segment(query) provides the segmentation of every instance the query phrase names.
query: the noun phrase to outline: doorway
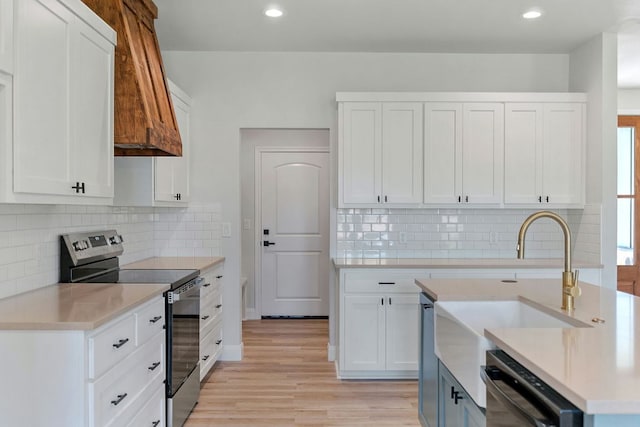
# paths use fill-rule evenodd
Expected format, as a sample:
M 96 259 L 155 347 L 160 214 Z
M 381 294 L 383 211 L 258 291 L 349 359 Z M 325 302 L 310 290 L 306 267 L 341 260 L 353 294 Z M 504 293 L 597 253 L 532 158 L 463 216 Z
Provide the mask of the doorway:
M 241 129 L 241 144 L 240 148 L 241 166 L 241 254 L 242 276 L 247 278 L 245 308 L 245 320 L 260 319 L 263 314 L 262 305 L 262 271 L 260 259 L 264 248 L 261 221 L 257 207 L 261 204 L 258 187 L 261 183 L 261 179 L 257 179 L 261 174 L 258 153 L 297 152 L 330 152 L 330 134 L 329 129 L 262 129 L 258 128 L 248 129 Z M 327 243 L 326 252 L 326 270 L 330 275 L 329 247 Z M 271 253 L 278 247 L 284 247 L 275 240 L 277 244 L 268 248 Z M 324 285 L 324 289 L 328 289 L 330 280 Z M 329 202 L 324 208 L 329 213 Z M 276 314 L 272 315 L 294 315 L 282 313 Z M 327 176 L 327 184 L 331 180 Z
M 618 279 L 617 290 L 640 296 L 640 284 L 638 254 L 639 243 L 638 226 L 640 222 L 640 198 L 637 193 L 640 188 L 640 116 L 618 116 L 617 147 L 617 272 Z

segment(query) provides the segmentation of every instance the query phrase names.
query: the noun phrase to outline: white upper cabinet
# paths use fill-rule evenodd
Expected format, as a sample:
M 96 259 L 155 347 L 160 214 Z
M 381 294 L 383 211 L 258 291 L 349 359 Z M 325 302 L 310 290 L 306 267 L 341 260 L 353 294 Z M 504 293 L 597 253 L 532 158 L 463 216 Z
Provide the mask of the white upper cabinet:
M 462 103 L 425 103 L 424 133 L 425 137 L 424 150 L 424 203 L 450 204 L 458 202 L 462 192 L 462 169 L 461 161 L 462 141 Z
M 483 204 L 500 205 L 502 194 L 502 161 L 504 112 L 502 103 L 425 103 L 425 109 L 424 202 L 428 204 L 458 204 L 462 206 Z
M 13 138 L 5 152 L 12 152 L 14 172 L 4 171 L 3 200 L 8 202 L 110 204 L 113 196 L 113 97 L 115 33 L 80 1 L 24 0 L 15 3 L 14 38 L 15 58 L 13 82 Z
M 504 203 L 510 205 L 524 205 L 558 207 L 584 207 L 584 103 L 511 103 L 506 105 L 505 120 L 505 180 Z
M 189 122 L 191 98 L 176 85 L 168 80 L 168 84 L 182 142 L 182 157 L 115 157 L 115 191 L 114 204 L 124 206 L 183 206 L 188 204 L 190 196 L 190 156 Z
M 190 198 L 189 167 L 189 152 L 190 148 L 189 137 L 190 98 L 183 91 L 169 80 L 169 86 L 179 131 L 182 142 L 182 157 L 155 157 L 155 201 L 176 202 L 183 204 L 187 204 Z
M 13 71 L 13 0 L 0 0 L 0 72 L 4 72 L 11 75 Z
M 340 105 L 340 192 L 340 205 L 411 205 L 420 204 L 422 197 L 422 104 L 403 102 L 374 103 L 360 102 L 347 102 Z

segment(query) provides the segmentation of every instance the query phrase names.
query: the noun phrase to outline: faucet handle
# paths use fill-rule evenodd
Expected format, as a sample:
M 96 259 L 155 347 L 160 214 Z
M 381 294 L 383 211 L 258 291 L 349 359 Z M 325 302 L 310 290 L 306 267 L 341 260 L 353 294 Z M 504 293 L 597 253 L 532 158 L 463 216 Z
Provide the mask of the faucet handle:
M 564 293 L 573 297 L 579 297 L 581 294 L 581 289 L 576 285 L 573 286 L 568 288 L 566 288 L 564 289 Z

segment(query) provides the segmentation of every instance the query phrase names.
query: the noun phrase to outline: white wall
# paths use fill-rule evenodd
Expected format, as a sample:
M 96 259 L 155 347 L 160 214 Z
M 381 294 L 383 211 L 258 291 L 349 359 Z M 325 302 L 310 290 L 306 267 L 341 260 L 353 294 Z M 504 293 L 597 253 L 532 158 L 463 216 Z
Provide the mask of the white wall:
M 617 34 L 603 33 L 576 49 L 570 56 L 570 91 L 587 92 L 589 99 L 587 118 L 587 144 L 586 203 L 593 205 L 601 204 L 601 261 L 604 266 L 601 285 L 615 289 L 617 285 L 616 256 L 616 173 L 617 83 Z
M 618 89 L 618 99 L 617 103 L 619 115 L 640 115 L 640 89 Z
M 164 51 L 163 59 L 168 75 L 193 98 L 191 122 L 192 154 L 192 200 L 201 203 L 219 202 L 222 206 L 222 220 L 232 224 L 232 238 L 222 240 L 221 253 L 228 258 L 225 267 L 229 281 L 225 283 L 224 297 L 230 306 L 240 306 L 241 249 L 240 228 L 240 128 L 329 128 L 331 135 L 331 146 L 335 148 L 337 116 L 335 91 L 524 91 L 541 92 L 568 91 L 569 55 L 487 54 L 404 54 L 370 53 L 245 53 L 223 52 L 178 52 Z M 225 312 L 225 342 L 234 345 L 241 344 L 241 328 L 240 313 Z M 331 213 L 335 217 L 335 205 Z

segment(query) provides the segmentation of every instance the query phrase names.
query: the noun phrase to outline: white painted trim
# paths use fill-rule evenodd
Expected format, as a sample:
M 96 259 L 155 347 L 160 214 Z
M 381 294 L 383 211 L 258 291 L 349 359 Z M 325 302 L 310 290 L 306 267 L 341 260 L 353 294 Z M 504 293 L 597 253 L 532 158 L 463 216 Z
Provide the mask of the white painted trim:
M 331 362 L 336 360 L 336 348 L 335 346 L 328 343 L 327 345 L 327 349 L 328 361 Z
M 588 98 L 586 93 L 571 93 L 567 92 L 545 93 L 530 92 L 524 93 L 502 92 L 336 92 L 336 102 L 453 102 L 587 102 Z
M 239 345 L 225 345 L 219 360 L 224 361 L 241 361 L 243 357 L 244 344 L 240 343 Z
M 260 320 L 261 318 L 261 316 L 257 313 L 255 308 L 247 308 L 245 314 L 245 319 L 243 320 Z
M 619 115 L 632 115 L 630 116 L 636 115 L 640 115 L 640 109 L 621 109 L 616 113 Z
M 251 310 L 256 319 L 260 319 L 262 315 L 262 285 L 261 276 L 262 254 L 262 248 L 261 244 L 262 240 L 261 230 L 263 229 L 261 219 L 261 210 L 262 212 L 261 199 L 262 184 L 261 177 L 262 172 L 261 157 L 262 153 L 326 153 L 330 155 L 330 147 L 263 147 L 255 147 L 254 168 L 255 172 L 254 177 L 255 183 L 254 192 L 254 221 L 256 225 L 254 232 L 254 241 L 255 245 L 254 252 L 254 300 L 255 308 Z M 247 318 L 250 318 L 249 314 L 247 309 Z M 329 250 L 327 247 L 327 252 L 330 257 Z

